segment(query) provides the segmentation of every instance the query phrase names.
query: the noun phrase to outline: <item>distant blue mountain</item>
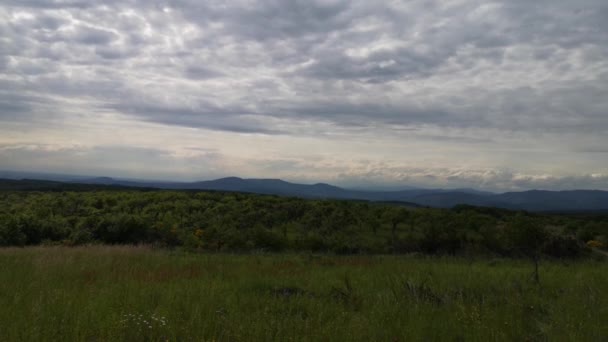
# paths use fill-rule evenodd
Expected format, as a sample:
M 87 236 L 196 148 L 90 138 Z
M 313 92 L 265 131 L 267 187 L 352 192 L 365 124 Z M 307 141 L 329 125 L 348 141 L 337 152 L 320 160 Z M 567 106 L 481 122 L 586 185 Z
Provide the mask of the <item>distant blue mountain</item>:
M 50 175 L 40 174 L 24 173 L 25 178 L 50 180 L 84 184 L 109 185 L 166 189 L 208 190 L 255 193 L 310 198 L 347 199 L 386 202 L 400 202 L 432 207 L 448 208 L 461 204 L 478 206 L 495 207 L 516 210 L 541 211 L 601 211 L 608 210 L 608 192 L 595 190 L 549 191 L 534 190 L 519 192 L 510 192 L 498 194 L 470 189 L 411 189 L 396 191 L 376 191 L 347 189 L 323 183 L 311 184 L 300 184 L 288 182 L 278 179 L 244 179 L 236 177 L 230 177 L 207 181 L 185 182 L 143 181 L 124 180 L 102 177 L 87 178 L 82 176 Z M 0 171 L 0 178 L 20 179 L 18 173 L 12 172 L 8 178 L 7 173 Z

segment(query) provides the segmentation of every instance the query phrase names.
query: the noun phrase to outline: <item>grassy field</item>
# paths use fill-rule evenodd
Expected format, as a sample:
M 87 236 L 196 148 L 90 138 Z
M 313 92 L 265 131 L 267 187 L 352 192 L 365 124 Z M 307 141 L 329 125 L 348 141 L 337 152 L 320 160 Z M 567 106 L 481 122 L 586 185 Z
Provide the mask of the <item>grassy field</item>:
M 0 341 L 396 341 L 607 341 L 608 335 L 608 263 L 599 261 L 557 262 L 541 262 L 541 283 L 537 286 L 530 278 L 532 268 L 529 262 L 508 260 L 476 260 L 403 256 L 259 255 L 198 254 L 156 250 L 145 247 L 41 247 L 0 249 Z

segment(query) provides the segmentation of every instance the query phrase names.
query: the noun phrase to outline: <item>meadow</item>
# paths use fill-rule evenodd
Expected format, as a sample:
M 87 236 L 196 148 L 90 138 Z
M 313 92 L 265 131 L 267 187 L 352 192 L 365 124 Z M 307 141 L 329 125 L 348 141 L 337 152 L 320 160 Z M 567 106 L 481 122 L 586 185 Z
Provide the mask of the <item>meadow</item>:
M 304 253 L 261 254 L 198 253 L 141 246 L 11 247 L 0 249 L 0 341 L 386 341 L 605 341 L 608 337 L 608 265 L 605 261 L 585 259 L 567 261 L 541 260 L 539 284 L 531 280 L 532 265 L 529 260 L 410 255 L 339 255 Z

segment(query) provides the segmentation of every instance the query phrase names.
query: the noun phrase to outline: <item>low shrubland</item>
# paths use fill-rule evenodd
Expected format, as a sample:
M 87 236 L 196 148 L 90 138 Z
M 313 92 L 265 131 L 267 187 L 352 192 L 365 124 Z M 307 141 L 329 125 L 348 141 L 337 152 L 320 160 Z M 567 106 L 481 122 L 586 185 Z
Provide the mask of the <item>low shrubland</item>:
M 607 247 L 608 220 L 606 216 L 541 214 L 464 206 L 448 209 L 416 208 L 357 201 L 314 200 L 236 193 L 116 190 L 115 191 L 43 192 L 0 192 L 0 246 L 108 244 L 148 244 L 170 248 L 179 247 L 197 251 L 224 252 L 280 251 L 303 252 L 327 252 L 337 254 L 396 254 L 419 253 L 429 255 L 481 255 L 493 257 L 544 257 L 573 259 L 588 256 L 592 250 L 600 251 Z

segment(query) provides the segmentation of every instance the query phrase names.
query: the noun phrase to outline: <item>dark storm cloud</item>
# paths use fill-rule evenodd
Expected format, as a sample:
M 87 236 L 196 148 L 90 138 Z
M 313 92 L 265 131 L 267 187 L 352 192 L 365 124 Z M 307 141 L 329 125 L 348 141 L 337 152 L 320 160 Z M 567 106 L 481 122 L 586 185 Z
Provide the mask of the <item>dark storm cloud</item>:
M 350 1 L 309 1 L 297 0 L 293 1 L 265 0 L 265 1 L 221 3 L 192 1 L 178 1 L 170 5 L 182 11 L 188 20 L 204 25 L 210 22 L 222 22 L 225 26 L 224 32 L 233 36 L 259 41 L 276 40 L 274 39 L 311 38 L 322 39 L 322 37 L 336 30 L 347 28 L 351 24 L 352 18 L 347 13 L 352 5 Z
M 97 29 L 89 27 L 82 27 L 77 29 L 75 33 L 70 37 L 77 43 L 89 45 L 105 45 L 111 42 L 116 39 L 116 35 L 112 32 L 104 30 Z
M 50 113 L 57 106 L 56 102 L 43 96 L 35 95 L 8 90 L 0 91 L 0 121 L 23 121 L 34 124 L 34 122 L 39 120 L 42 117 L 53 115 Z
M 23 7 L 39 8 L 46 9 L 59 9 L 82 8 L 86 8 L 91 6 L 95 2 L 89 1 L 65 0 L 8 0 L 3 3 L 8 6 Z
M 124 48 L 120 48 L 108 46 L 99 46 L 95 48 L 95 54 L 100 57 L 107 60 L 121 60 L 133 57 L 135 57 L 138 53 L 136 49 Z
M 26 99 L 22 99 L 19 102 L 18 96 L 13 95 L 8 99 L 3 99 L 0 95 L 0 117 L 6 119 L 6 118 L 17 119 L 20 115 L 27 114 L 32 110 L 32 106 L 29 103 L 33 100 L 30 98 Z
M 220 77 L 224 75 L 224 74 L 218 71 L 198 66 L 188 66 L 184 71 L 184 76 L 191 79 L 195 79 L 201 80 Z
M 421 123 L 429 123 L 440 122 L 448 118 L 449 114 L 439 108 L 408 106 L 398 106 L 388 103 L 384 104 L 380 103 L 371 103 L 341 102 L 341 100 L 333 101 L 320 101 L 316 103 L 297 103 L 273 104 L 268 112 L 280 117 L 289 116 L 296 118 L 301 117 L 307 117 L 318 120 L 327 120 L 341 123 L 347 126 L 368 126 L 371 121 L 382 122 L 387 124 L 406 125 Z
M 109 108 L 137 116 L 144 120 L 171 125 L 178 125 L 182 126 L 203 128 L 215 130 L 242 133 L 276 134 L 285 133 L 280 131 L 264 127 L 264 122 L 251 117 L 252 113 L 248 113 L 246 109 L 218 107 L 206 102 L 205 104 L 200 104 L 195 108 L 165 107 L 156 107 L 147 105 L 135 106 L 131 105 L 127 107 L 117 106 L 110 106 Z
M 311 65 L 304 68 L 297 73 L 303 76 L 322 79 L 329 79 L 358 80 L 363 82 L 376 83 L 382 83 L 394 80 L 423 77 L 432 73 L 435 68 L 439 66 L 442 60 L 416 53 L 404 48 L 387 51 L 381 51 L 370 54 L 367 58 L 355 58 L 347 56 L 341 51 L 334 51 L 322 57 Z

